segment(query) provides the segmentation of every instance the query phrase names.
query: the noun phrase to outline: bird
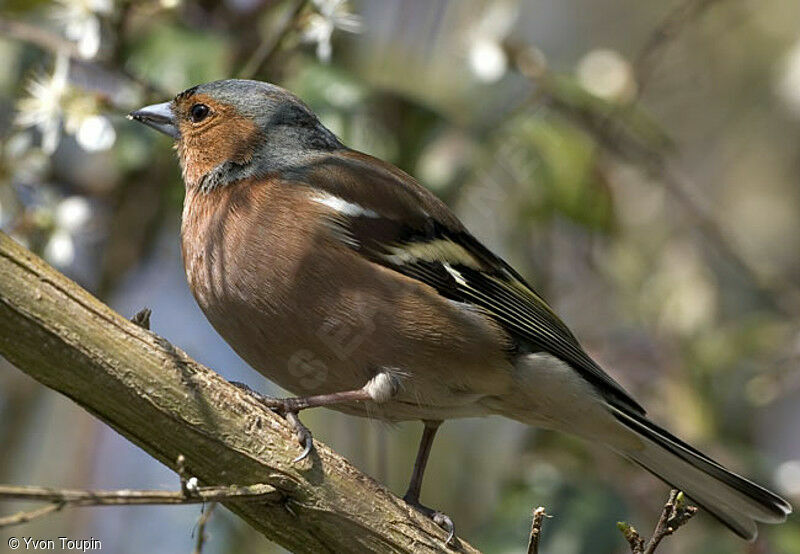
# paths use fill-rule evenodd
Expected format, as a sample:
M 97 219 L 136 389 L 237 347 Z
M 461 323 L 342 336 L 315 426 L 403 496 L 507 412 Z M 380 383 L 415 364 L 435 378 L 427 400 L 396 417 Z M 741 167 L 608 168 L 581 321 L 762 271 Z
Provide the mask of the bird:
M 451 518 L 420 503 L 421 481 L 439 424 L 453 418 L 500 415 L 532 426 L 564 432 L 606 446 L 678 489 L 744 540 L 756 540 L 758 523 L 783 523 L 793 508 L 775 493 L 731 471 L 649 419 L 644 408 L 585 351 L 574 334 L 519 272 L 481 243 L 441 200 L 399 167 L 345 146 L 296 95 L 278 86 L 254 80 L 227 79 L 193 86 L 168 101 L 130 112 L 129 117 L 173 138 L 185 187 L 181 229 L 182 256 L 189 287 L 211 325 L 250 366 L 297 397 L 279 399 L 253 394 L 292 423 L 306 457 L 313 445 L 311 434 L 296 415 L 305 408 L 324 406 L 350 414 L 391 421 L 422 421 L 423 432 L 405 500 L 449 531 L 448 542 L 455 533 Z

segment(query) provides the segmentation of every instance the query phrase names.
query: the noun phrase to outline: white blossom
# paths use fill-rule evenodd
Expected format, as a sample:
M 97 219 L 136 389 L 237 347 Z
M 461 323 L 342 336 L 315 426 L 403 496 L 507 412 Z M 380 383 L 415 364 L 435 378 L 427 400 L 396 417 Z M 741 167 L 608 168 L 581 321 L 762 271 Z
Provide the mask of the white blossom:
M 468 46 L 467 57 L 470 69 L 479 80 L 486 82 L 496 82 L 506 73 L 508 66 L 508 58 L 503 43 L 513 28 L 518 16 L 518 3 L 514 0 L 506 0 L 489 4 L 474 26 L 467 32 L 466 39 Z
M 87 199 L 81 196 L 70 196 L 61 201 L 56 207 L 54 217 L 56 227 L 67 232 L 72 233 L 77 231 L 87 224 L 91 217 L 92 212 L 91 207 Z
M 631 65 L 616 51 L 608 49 L 598 49 L 588 52 L 579 62 L 577 70 L 577 78 L 582 87 L 592 94 L 606 100 L 623 101 L 631 99 L 636 91 L 636 86 Z
M 103 151 L 110 149 L 113 145 L 116 139 L 116 133 L 110 121 L 107 117 L 100 115 L 91 115 L 82 120 L 76 134 L 76 139 L 79 145 L 85 150 L 90 152 Z
M 186 490 L 192 493 L 197 493 L 197 492 L 199 488 L 199 482 L 197 478 L 195 477 L 191 477 L 191 478 L 187 480 L 185 486 Z
M 71 88 L 68 83 L 69 58 L 64 55 L 57 55 L 53 75 L 38 75 L 31 79 L 26 88 L 28 96 L 19 100 L 17 106 L 18 111 L 15 121 L 18 126 L 38 128 L 42 136 L 42 150 L 49 155 L 54 153 L 59 143 L 62 127 L 66 133 L 74 135 L 79 145 L 85 150 L 91 152 L 107 150 L 115 143 L 116 133 L 108 118 L 99 114 L 98 100 L 94 95 L 81 93 Z
M 81 232 L 89 222 L 92 216 L 92 207 L 86 198 L 81 196 L 71 196 L 57 201 L 51 198 L 46 199 L 44 205 L 39 207 L 40 217 L 51 225 L 52 230 L 44 248 L 43 255 L 51 263 L 59 267 L 66 267 L 72 264 L 75 258 L 76 249 L 75 242 L 75 235 Z
M 494 82 L 498 80 L 505 74 L 508 64 L 507 56 L 501 45 L 495 41 L 487 39 L 480 39 L 474 43 L 469 52 L 469 60 L 470 66 L 474 74 L 481 80 L 487 82 Z
M 43 254 L 46 259 L 55 266 L 64 267 L 68 266 L 74 261 L 75 253 L 75 248 L 72 236 L 68 231 L 57 229 L 50 237 L 45 246 Z
M 316 43 L 316 53 L 318 58 L 327 64 L 330 60 L 332 51 L 331 38 L 334 30 L 338 29 L 352 33 L 359 33 L 362 29 L 362 20 L 360 16 L 350 13 L 348 4 L 346 0 L 312 0 L 316 11 L 309 16 L 305 22 L 301 34 L 302 41 L 309 43 Z
M 101 40 L 101 22 L 98 16 L 111 14 L 113 10 L 113 0 L 57 0 L 58 5 L 54 8 L 53 17 L 61 24 L 68 39 L 76 42 L 80 56 L 86 59 L 94 58 L 99 51 Z
M 20 99 L 17 104 L 18 113 L 15 120 L 16 124 L 25 127 L 36 127 L 42 135 L 42 149 L 48 154 L 52 154 L 58 146 L 63 115 L 63 101 L 68 88 L 67 79 L 69 67 L 69 60 L 66 55 L 60 54 L 56 58 L 54 71 L 52 75 L 39 75 L 30 80 L 26 87 L 27 97 Z

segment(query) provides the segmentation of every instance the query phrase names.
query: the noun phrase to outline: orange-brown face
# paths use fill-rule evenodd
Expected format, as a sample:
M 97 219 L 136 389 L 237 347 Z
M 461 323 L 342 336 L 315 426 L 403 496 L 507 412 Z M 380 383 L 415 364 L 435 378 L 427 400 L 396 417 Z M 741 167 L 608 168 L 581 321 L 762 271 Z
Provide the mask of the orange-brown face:
M 261 141 L 262 133 L 254 121 L 238 113 L 232 105 L 220 102 L 205 94 L 190 94 L 177 97 L 171 104 L 175 124 L 179 130 L 180 136 L 176 143 L 186 185 L 190 187 L 198 184 L 201 178 L 221 164 L 228 162 L 243 164 L 250 162 Z
M 343 147 L 334 134 L 324 127 L 310 109 L 291 93 L 274 85 L 257 81 L 231 79 L 207 83 L 190 88 L 179 94 L 171 101 L 147 106 L 130 113 L 129 118 L 140 122 L 173 138 L 178 152 L 187 189 L 206 193 L 225 185 L 253 177 L 266 175 L 281 168 L 302 164 L 319 152 L 329 152 Z

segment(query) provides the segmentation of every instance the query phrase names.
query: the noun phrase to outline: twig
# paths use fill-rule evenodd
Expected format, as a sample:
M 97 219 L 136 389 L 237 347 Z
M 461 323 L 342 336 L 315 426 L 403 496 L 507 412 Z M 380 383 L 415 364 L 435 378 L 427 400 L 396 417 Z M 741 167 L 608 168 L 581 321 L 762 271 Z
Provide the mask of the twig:
M 294 4 L 287 10 L 277 27 L 276 32 L 266 37 L 259 45 L 244 65 L 242 69 L 239 73 L 239 77 L 245 79 L 250 79 L 256 77 L 266 65 L 267 66 L 280 49 L 281 46 L 288 35 L 295 27 L 297 23 L 298 16 L 301 12 L 307 3 L 307 0 L 294 0 Z
M 93 66 L 101 70 L 121 77 L 141 87 L 147 96 L 148 100 L 169 98 L 170 94 L 162 89 L 157 85 L 139 77 L 120 65 L 112 67 L 99 61 L 86 60 L 81 57 L 76 44 L 45 28 L 21 21 L 10 19 L 0 16 L 0 34 L 24 42 L 31 44 L 45 50 L 55 53 L 65 54 L 75 61 Z
M 663 539 L 667 536 L 672 534 L 691 519 L 698 510 L 695 506 L 688 505 L 682 492 L 674 489 L 670 493 L 669 498 L 662 511 L 661 515 L 650 540 L 646 542 L 632 525 L 625 522 L 618 522 L 618 527 L 629 544 L 632 554 L 653 554 Z
M 637 57 L 633 65 L 633 71 L 637 85 L 636 97 L 641 97 L 656 66 L 656 59 L 668 44 L 676 38 L 686 27 L 690 23 L 697 19 L 709 8 L 721 0 L 685 0 L 668 13 L 666 17 L 654 28 Z
M 645 546 L 644 538 L 642 539 L 638 531 L 631 525 L 626 522 L 618 522 L 617 526 L 628 543 L 632 554 L 643 554 Z
M 0 16 L 0 34 L 11 37 L 15 39 L 35 45 L 43 49 L 54 52 L 67 54 L 71 57 L 79 57 L 77 44 L 66 39 L 41 27 L 17 20 L 10 19 Z
M 134 7 L 134 2 L 131 0 L 123 0 L 117 3 L 117 8 L 110 19 L 110 24 L 113 28 L 111 35 L 113 41 L 109 59 L 114 65 L 121 66 L 124 62 L 123 58 L 126 29 Z
M 546 512 L 544 507 L 540 506 L 533 510 L 533 515 L 527 550 L 527 554 L 538 554 L 539 550 L 539 545 L 541 534 L 541 530 L 543 523 L 545 517 L 550 517 Z
M 645 554 L 652 554 L 663 539 L 665 537 L 672 534 L 691 519 L 697 511 L 697 507 L 688 505 L 682 492 L 673 489 L 670 493 L 669 500 L 665 506 L 656 528 L 645 550 Z
M 70 505 L 81 506 L 175 504 L 197 504 L 219 500 L 271 497 L 279 498 L 280 494 L 276 487 L 266 484 L 196 487 L 196 491 L 187 497 L 182 491 L 121 489 L 117 490 L 98 490 L 64 489 L 47 487 L 0 485 L 0 500 L 32 500 L 63 503 Z
M 204 510 L 197 523 L 197 534 L 195 548 L 193 554 L 202 554 L 202 550 L 207 539 L 205 531 L 207 523 L 211 517 L 213 512 L 217 505 L 217 502 L 211 502 Z
M 0 528 L 26 523 L 32 520 L 49 514 L 53 512 L 58 511 L 64 506 L 64 503 L 52 503 L 36 509 L 28 511 L 21 511 L 6 517 L 0 518 Z
M 183 454 L 181 454 L 177 457 L 176 464 L 176 469 L 179 476 L 180 482 L 181 493 L 187 498 L 194 496 L 198 488 L 197 479 L 188 475 L 185 466 L 185 458 Z
M 44 507 L 29 511 L 23 511 L 0 519 L 0 528 L 24 523 L 62 509 L 65 506 L 148 505 L 157 504 L 192 504 L 210 502 L 198 521 L 197 535 L 194 554 L 201 554 L 205 538 L 205 527 L 216 505 L 216 501 L 247 498 L 257 498 L 262 499 L 271 497 L 276 501 L 282 500 L 282 495 L 271 485 L 261 484 L 246 486 L 198 487 L 196 478 L 187 476 L 185 465 L 185 458 L 182 454 L 177 457 L 176 465 L 180 480 L 180 492 L 150 490 L 130 490 L 96 491 L 65 489 L 57 489 L 41 487 L 0 485 L 0 499 L 33 500 L 52 502 Z M 149 319 L 149 309 L 143 309 L 137 316 L 145 312 Z

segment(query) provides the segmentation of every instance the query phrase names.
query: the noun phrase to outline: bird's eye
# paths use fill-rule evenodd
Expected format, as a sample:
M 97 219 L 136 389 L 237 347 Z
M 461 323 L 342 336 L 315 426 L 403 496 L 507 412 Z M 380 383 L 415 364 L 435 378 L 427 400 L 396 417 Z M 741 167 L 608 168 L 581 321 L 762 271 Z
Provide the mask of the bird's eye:
M 205 119 L 208 115 L 210 111 L 210 108 L 204 104 L 199 103 L 192 106 L 190 110 L 190 117 L 193 123 L 198 123 Z

